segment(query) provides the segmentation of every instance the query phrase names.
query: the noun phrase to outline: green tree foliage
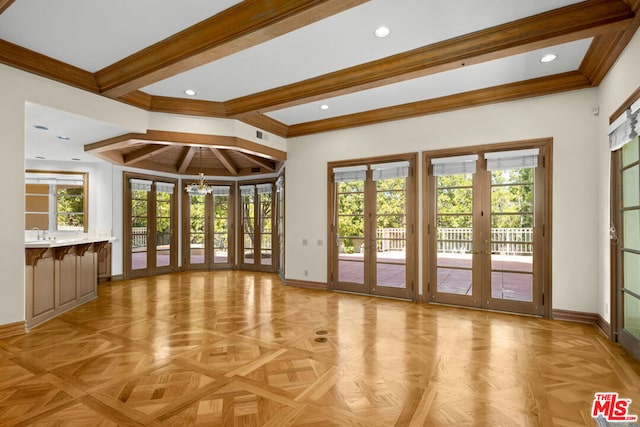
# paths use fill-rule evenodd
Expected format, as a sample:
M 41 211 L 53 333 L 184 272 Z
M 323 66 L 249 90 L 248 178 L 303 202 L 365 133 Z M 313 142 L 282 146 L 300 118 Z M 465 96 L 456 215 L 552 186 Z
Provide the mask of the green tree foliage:
M 84 229 L 84 187 L 57 186 L 56 191 L 56 195 L 57 223 L 58 229 Z
M 491 172 L 491 202 L 492 228 L 528 228 L 533 226 L 533 168 L 521 168 L 513 170 L 501 170 Z M 457 174 L 437 177 L 437 192 L 438 228 L 472 228 L 473 195 L 471 174 Z
M 354 181 L 337 183 L 338 201 L 338 234 L 341 239 L 340 243 L 346 253 L 358 252 L 357 245 L 362 243 L 364 236 L 364 181 Z M 405 212 L 406 208 L 406 180 L 401 178 L 376 181 L 376 214 L 377 228 L 406 228 Z
M 473 208 L 472 174 L 456 174 L 456 175 L 437 176 L 437 200 L 438 228 L 470 228 L 472 225 L 472 217 L 471 215 Z
M 533 227 L 533 168 L 522 168 L 521 169 L 498 171 L 492 172 L 492 228 L 529 228 Z

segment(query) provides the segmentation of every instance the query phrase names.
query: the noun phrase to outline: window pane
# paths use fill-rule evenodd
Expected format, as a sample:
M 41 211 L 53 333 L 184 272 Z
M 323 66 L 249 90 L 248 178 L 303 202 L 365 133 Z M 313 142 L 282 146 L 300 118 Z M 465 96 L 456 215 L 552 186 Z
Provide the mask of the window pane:
M 640 340 L 640 300 L 629 294 L 624 294 L 624 329 L 626 330 Z
M 189 198 L 190 204 L 189 208 L 190 218 L 190 249 L 189 258 L 191 264 L 204 264 L 205 260 L 205 195 L 190 195 Z
M 639 173 L 640 167 L 637 165 L 622 171 L 622 201 L 623 207 L 631 207 L 640 205 L 640 191 L 639 187 L 640 181 Z
M 631 249 L 640 250 L 640 210 L 635 210 L 623 211 L 623 246 L 627 249 Z
M 437 292 L 448 293 L 462 295 L 472 295 L 472 270 L 437 268 Z
M 640 255 L 634 253 L 628 252 L 624 252 L 623 258 L 624 274 L 624 288 L 629 290 L 637 294 L 640 294 Z
M 171 237 L 172 233 L 171 224 L 171 196 L 169 193 L 161 192 L 156 192 L 156 267 L 168 266 L 170 265 L 171 255 Z
M 636 138 L 622 147 L 622 165 L 623 167 L 636 161 L 638 161 L 638 144 L 639 140 L 636 136 Z
M 56 186 L 56 230 L 63 230 L 84 231 L 84 187 Z
M 493 271 L 491 275 L 491 292 L 492 298 L 510 300 L 531 302 L 533 299 L 533 274 L 525 274 L 501 272 Z

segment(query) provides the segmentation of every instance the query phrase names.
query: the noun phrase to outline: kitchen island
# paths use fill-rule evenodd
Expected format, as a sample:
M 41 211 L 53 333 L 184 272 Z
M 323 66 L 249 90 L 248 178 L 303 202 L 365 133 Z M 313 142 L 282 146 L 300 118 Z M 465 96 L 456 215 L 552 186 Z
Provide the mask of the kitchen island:
M 26 327 L 30 328 L 97 297 L 98 270 L 99 264 L 98 254 L 104 252 L 115 238 L 109 237 L 99 237 L 80 234 L 62 238 L 58 237 L 48 240 L 25 240 L 25 247 L 26 268 L 25 272 L 26 284 Z

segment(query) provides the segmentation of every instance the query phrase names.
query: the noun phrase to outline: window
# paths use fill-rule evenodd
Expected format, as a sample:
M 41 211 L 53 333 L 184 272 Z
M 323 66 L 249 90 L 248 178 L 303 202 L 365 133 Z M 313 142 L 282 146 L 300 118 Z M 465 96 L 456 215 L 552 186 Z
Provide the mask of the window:
M 73 231 L 86 232 L 88 227 L 87 214 L 87 173 L 50 172 L 40 171 L 27 171 L 25 183 L 25 229 L 34 229 L 54 231 Z

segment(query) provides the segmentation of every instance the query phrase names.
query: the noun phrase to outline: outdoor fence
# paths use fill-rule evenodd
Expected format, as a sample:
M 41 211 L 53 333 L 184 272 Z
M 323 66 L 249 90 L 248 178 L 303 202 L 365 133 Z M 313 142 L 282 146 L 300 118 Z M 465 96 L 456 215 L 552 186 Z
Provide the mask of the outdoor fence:
M 532 255 L 533 251 L 533 228 L 491 228 L 491 252 L 506 255 L 521 255 L 525 256 Z M 473 251 L 472 244 L 473 232 L 472 228 L 437 228 L 437 253 L 467 253 Z
M 131 232 L 132 248 L 140 248 L 147 247 L 147 227 L 132 227 Z M 165 232 L 160 231 L 156 233 L 156 245 L 159 246 L 170 245 L 170 238 L 171 236 L 169 231 Z
M 491 252 L 506 255 L 520 255 L 527 256 L 533 254 L 533 228 L 491 228 Z M 472 251 L 473 228 L 437 228 L 437 252 L 442 253 L 467 253 Z M 406 251 L 406 228 L 382 228 L 376 230 L 377 244 L 377 252 Z

